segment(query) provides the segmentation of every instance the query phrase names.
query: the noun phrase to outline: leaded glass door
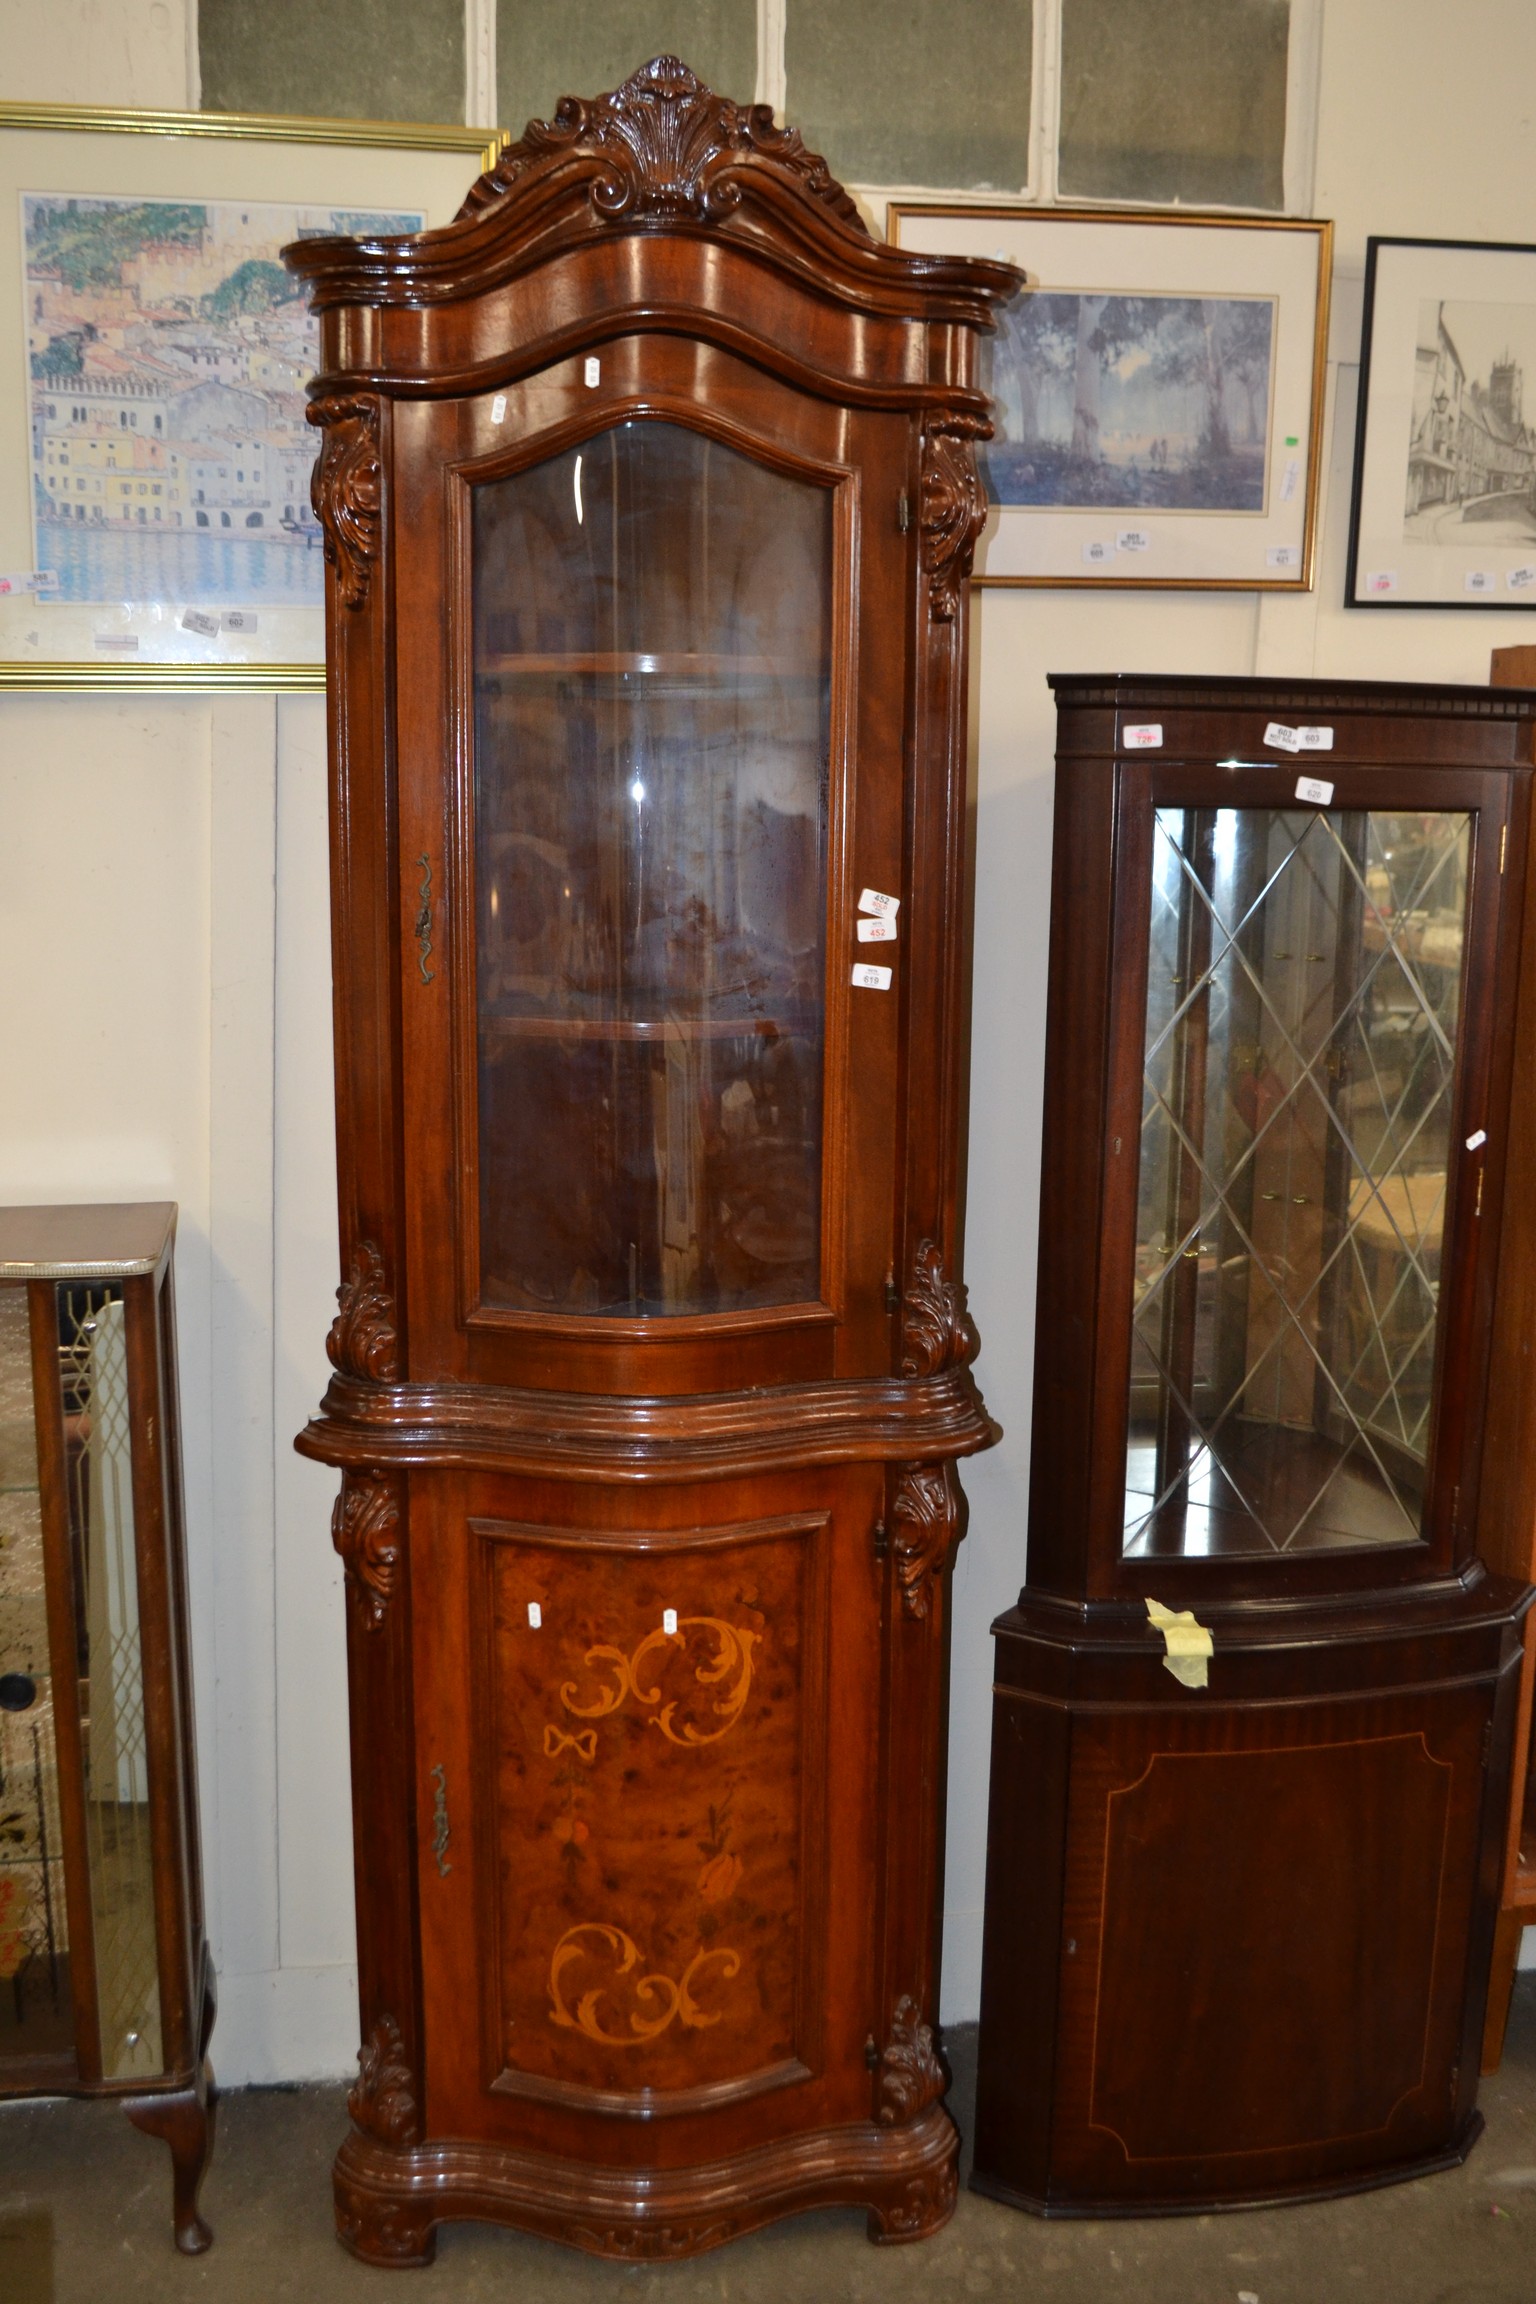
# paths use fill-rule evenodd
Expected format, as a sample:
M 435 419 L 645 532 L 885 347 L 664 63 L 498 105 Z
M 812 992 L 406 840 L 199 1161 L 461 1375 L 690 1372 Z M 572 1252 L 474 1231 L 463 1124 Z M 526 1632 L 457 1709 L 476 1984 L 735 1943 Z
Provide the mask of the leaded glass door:
M 1417 1544 L 1436 1534 L 1432 1471 L 1446 1366 L 1464 1377 L 1477 1352 L 1465 1288 L 1441 1291 L 1453 1224 L 1465 1233 L 1480 1213 L 1487 1134 L 1479 1095 L 1488 1020 L 1469 1015 L 1464 988 L 1472 937 L 1492 930 L 1500 818 L 1476 807 L 1486 794 L 1446 793 L 1438 805 L 1309 804 L 1223 805 L 1215 794 L 1173 799 L 1177 772 L 1164 771 L 1152 803 L 1143 889 L 1146 952 L 1122 1550 L 1125 1557 L 1296 1557 Z

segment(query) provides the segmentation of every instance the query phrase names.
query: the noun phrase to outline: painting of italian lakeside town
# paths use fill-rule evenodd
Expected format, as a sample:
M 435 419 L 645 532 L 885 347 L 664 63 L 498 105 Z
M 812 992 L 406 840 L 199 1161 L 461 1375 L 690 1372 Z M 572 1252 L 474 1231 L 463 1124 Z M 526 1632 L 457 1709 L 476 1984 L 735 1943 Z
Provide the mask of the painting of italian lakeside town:
M 990 495 L 1003 506 L 1259 513 L 1264 509 L 1274 347 L 1274 302 L 1269 298 L 1086 294 L 1036 291 L 1005 308 L 983 383 L 997 404 L 997 437 L 982 451 Z
M 1527 546 L 1536 542 L 1536 432 L 1523 416 L 1523 375 L 1528 365 L 1536 365 L 1536 305 L 1424 300 L 1420 303 L 1404 509 L 1404 536 L 1427 544 L 1479 543 Z
M 379 234 L 419 230 L 421 216 L 251 204 L 22 194 L 36 567 L 56 574 L 55 598 L 78 601 L 218 602 L 245 609 L 317 603 L 322 596 L 322 541 L 308 501 L 317 437 L 304 420 L 304 387 L 315 365 L 316 338 L 301 289 L 278 261 L 285 242 L 321 233 Z

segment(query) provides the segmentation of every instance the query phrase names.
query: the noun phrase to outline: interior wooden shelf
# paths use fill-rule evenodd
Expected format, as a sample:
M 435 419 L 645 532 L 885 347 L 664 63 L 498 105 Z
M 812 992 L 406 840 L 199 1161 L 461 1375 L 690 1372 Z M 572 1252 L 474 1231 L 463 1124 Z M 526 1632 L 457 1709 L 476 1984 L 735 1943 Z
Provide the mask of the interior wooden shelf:
M 747 654 L 688 652 L 603 651 L 599 652 L 541 652 L 489 654 L 476 660 L 476 677 L 535 677 L 583 675 L 736 678 L 742 676 L 823 679 L 825 670 L 811 657 L 786 658 Z
M 808 1037 L 815 1026 L 753 1015 L 694 1019 L 610 1019 L 486 1015 L 479 1020 L 483 1034 L 495 1039 L 606 1042 L 610 1043 L 727 1040 L 756 1035 L 771 1039 Z

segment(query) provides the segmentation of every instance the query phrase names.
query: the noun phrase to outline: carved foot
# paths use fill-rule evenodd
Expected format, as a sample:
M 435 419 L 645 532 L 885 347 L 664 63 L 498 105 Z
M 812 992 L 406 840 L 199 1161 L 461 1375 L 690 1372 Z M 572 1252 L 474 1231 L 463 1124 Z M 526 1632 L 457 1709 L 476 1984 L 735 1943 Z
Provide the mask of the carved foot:
M 922 2240 L 942 2228 L 954 2213 L 957 2194 L 956 2159 L 952 2156 L 944 2162 L 895 2186 L 886 2202 L 871 2206 L 868 2217 L 868 2238 L 875 2244 L 891 2244 Z
M 336 2227 L 339 2240 L 360 2261 L 383 2268 L 407 2268 L 431 2265 L 436 2254 L 436 2220 L 429 2207 L 352 2182 L 339 2160 L 333 2174 Z
M 130 2122 L 145 2133 L 163 2140 L 171 2151 L 173 2173 L 173 2213 L 175 2244 L 182 2253 L 196 2256 L 211 2247 L 213 2234 L 198 2212 L 198 2194 L 212 2153 L 216 2111 L 211 2074 L 205 2063 L 196 2083 L 177 2091 L 125 2098 L 122 2105 Z

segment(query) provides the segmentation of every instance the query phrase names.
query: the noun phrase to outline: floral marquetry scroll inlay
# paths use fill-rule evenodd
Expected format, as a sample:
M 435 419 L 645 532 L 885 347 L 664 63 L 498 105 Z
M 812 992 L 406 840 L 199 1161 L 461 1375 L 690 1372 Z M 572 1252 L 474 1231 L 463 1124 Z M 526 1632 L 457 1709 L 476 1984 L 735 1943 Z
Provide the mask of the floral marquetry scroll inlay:
M 400 2147 L 419 2141 L 421 2129 L 413 2068 L 406 2054 L 399 2026 L 387 2013 L 377 2020 L 359 2053 L 359 2076 L 348 2096 L 348 2106 L 354 2125 L 381 2143 Z
M 970 573 L 975 544 L 987 515 L 987 501 L 976 464 L 974 442 L 991 437 L 993 427 L 986 417 L 951 411 L 931 421 L 925 431 L 920 479 L 919 520 L 923 566 L 928 575 L 931 611 L 938 621 L 953 621 L 962 587 Z
M 878 2122 L 887 2127 L 906 2124 L 943 2095 L 948 2077 L 934 2047 L 932 2031 L 922 2020 L 918 2004 L 909 1994 L 898 1999 L 887 2042 L 880 2056 L 878 2094 Z
M 980 1348 L 980 1340 L 968 1311 L 968 1296 L 963 1284 L 948 1278 L 940 1248 L 927 1238 L 918 1247 L 901 1303 L 902 1374 L 909 1377 L 926 1377 L 972 1362 Z
M 332 395 L 309 404 L 307 420 L 324 431 L 321 450 L 312 475 L 310 501 L 324 532 L 326 560 L 336 568 L 339 600 L 350 610 L 360 609 L 366 602 L 373 565 L 379 554 L 382 529 L 382 470 L 380 454 L 380 403 L 373 395 Z
M 565 1932 L 551 1957 L 549 1984 L 551 2021 L 610 2047 L 638 2047 L 660 2036 L 676 2021 L 685 2029 L 706 2029 L 719 2024 L 725 2011 L 701 2006 L 693 1991 L 707 1980 L 729 1983 L 741 1972 L 741 1957 L 735 1950 L 718 1946 L 699 1949 L 676 1981 L 660 1973 L 633 1974 L 642 1964 L 638 1945 L 624 1930 L 605 1923 L 583 1923 Z M 606 1976 L 577 1992 L 584 1971 L 590 1977 L 594 1961 L 606 1969 Z M 629 2002 L 627 2018 L 619 2013 L 622 1999 Z M 574 2008 L 568 2003 L 567 1991 L 577 1991 Z
M 822 156 L 808 150 L 797 131 L 776 126 L 769 105 L 743 107 L 717 95 L 674 55 L 653 58 L 618 89 L 589 100 L 565 96 L 551 121 L 531 121 L 522 137 L 472 189 L 460 215 L 476 215 L 539 166 L 565 158 L 592 163 L 591 204 L 602 218 L 706 221 L 723 216 L 740 202 L 743 167 L 768 163 L 782 169 L 866 239 L 869 235 L 852 199 L 831 175 Z
M 400 1511 L 396 1484 L 386 1473 L 374 1471 L 362 1474 L 343 1472 L 341 1491 L 333 1508 L 332 1531 L 334 1546 L 344 1562 L 349 1593 L 354 1610 L 365 1629 L 374 1633 L 382 1628 L 396 1584 L 400 1559 Z
M 649 1711 L 648 1724 L 658 1727 L 669 1742 L 686 1747 L 715 1743 L 730 1733 L 742 1715 L 752 1683 L 752 1653 L 758 1634 L 714 1617 L 681 1617 L 676 1632 L 652 1631 L 628 1656 L 620 1647 L 599 1643 L 586 1651 L 583 1662 L 602 1682 L 595 1691 L 585 1691 L 576 1681 L 565 1682 L 560 1691 L 563 1708 L 580 1719 L 606 1718 L 630 1700 Z M 707 1634 L 713 1641 L 713 1652 L 694 1668 L 693 1681 L 708 1694 L 703 1724 L 691 1714 L 688 1699 L 665 1696 L 661 1675 L 672 1652 L 686 1652 L 691 1632 Z M 558 1731 L 546 1731 L 546 1752 L 550 1751 L 549 1738 Z
M 943 1572 L 959 1527 L 959 1499 L 951 1465 L 944 1463 L 935 1465 L 909 1465 L 901 1467 L 892 1509 L 896 1570 L 905 1614 L 921 1621 L 929 1616 L 933 1583 Z
M 353 1253 L 347 1277 L 337 1291 L 338 1309 L 327 1338 L 327 1353 L 333 1365 L 343 1373 L 379 1381 L 391 1381 L 399 1373 L 395 1304 L 387 1282 L 382 1254 L 373 1241 L 362 1240 Z

